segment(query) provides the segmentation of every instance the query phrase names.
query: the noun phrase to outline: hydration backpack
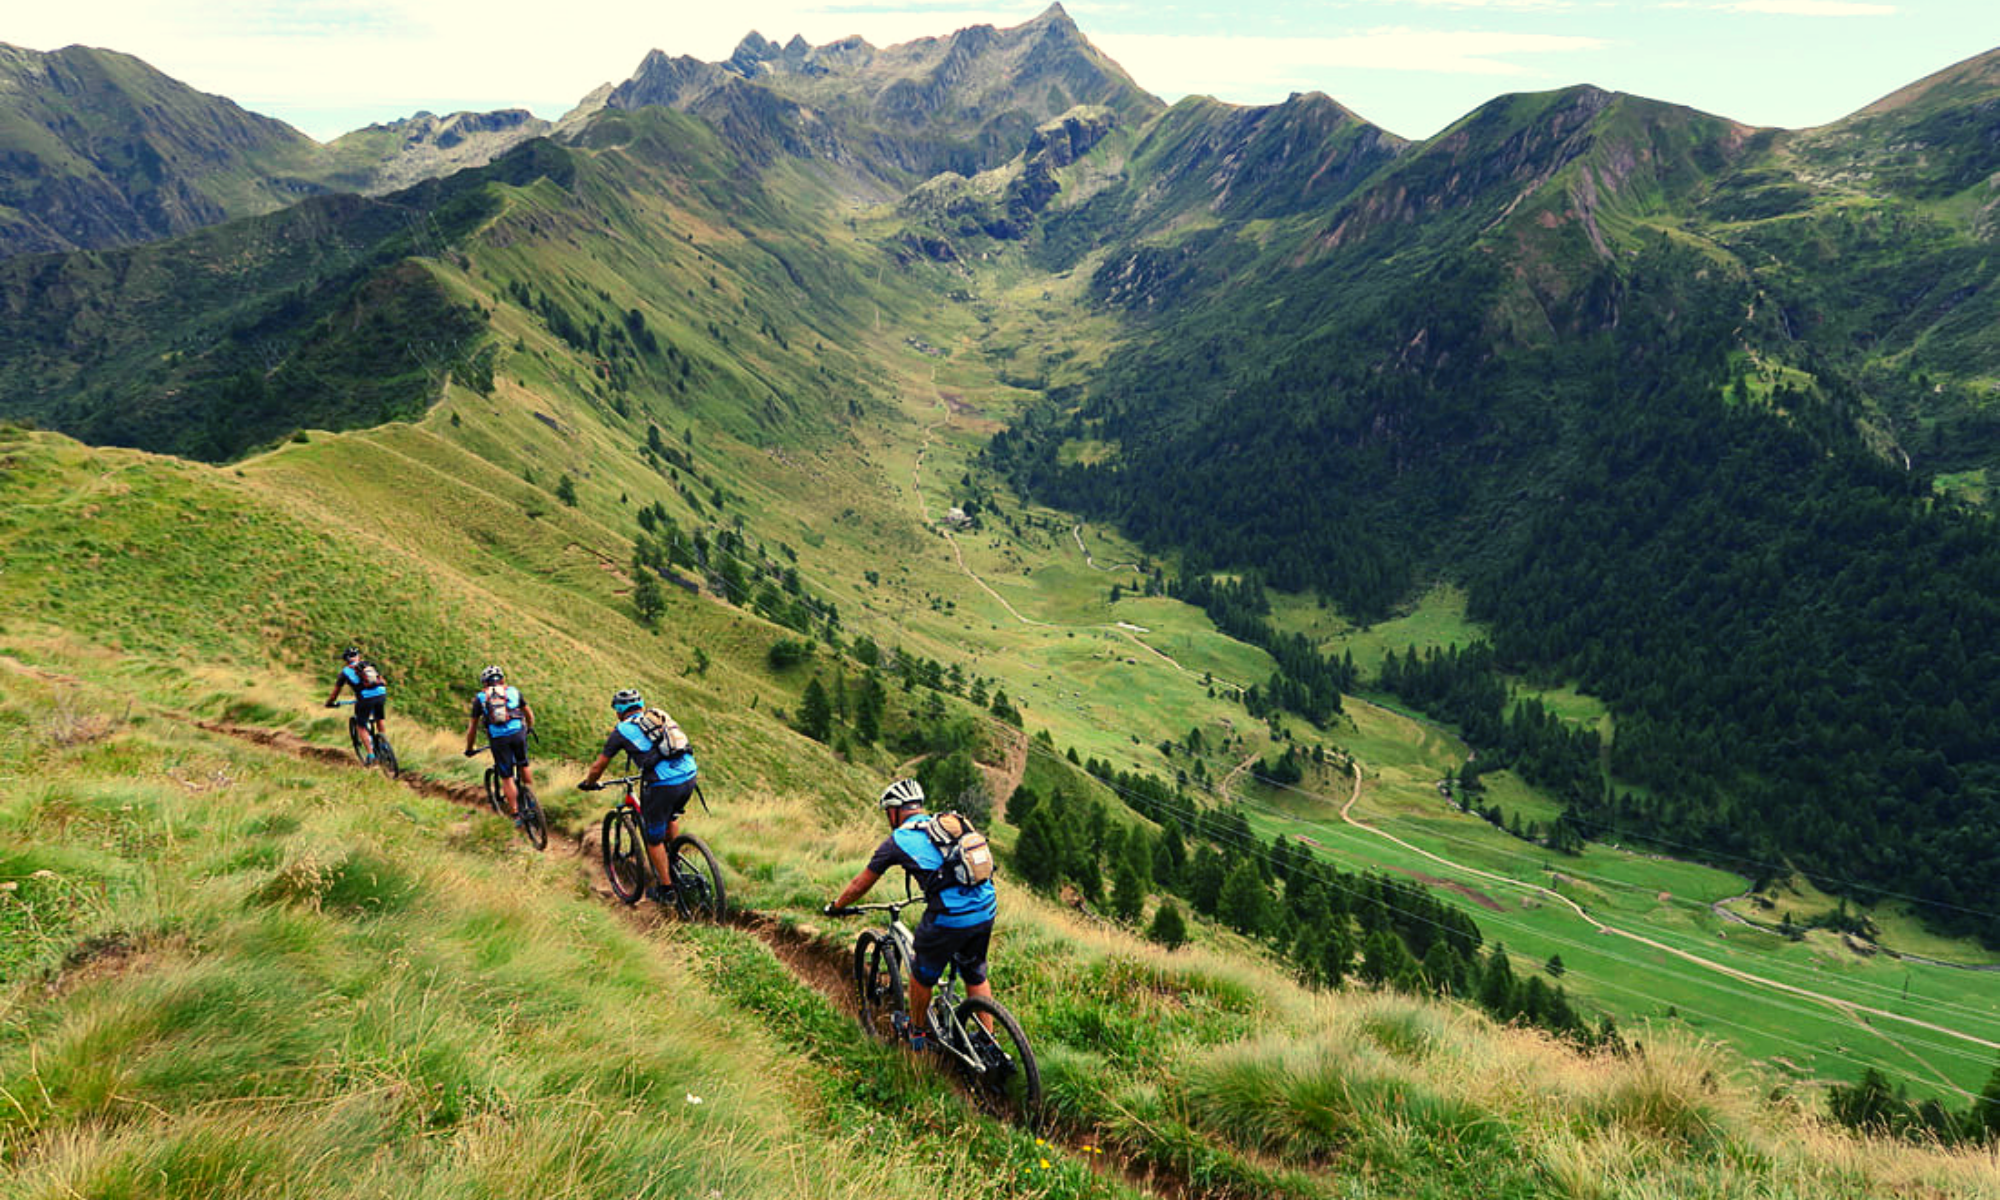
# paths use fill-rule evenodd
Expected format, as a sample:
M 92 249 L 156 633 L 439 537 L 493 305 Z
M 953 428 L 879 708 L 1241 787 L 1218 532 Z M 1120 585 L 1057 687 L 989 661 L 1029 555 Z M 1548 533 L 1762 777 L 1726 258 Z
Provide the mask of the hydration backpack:
M 921 827 L 944 859 L 931 878 L 933 888 L 952 886 L 964 888 L 975 887 L 990 881 L 996 865 L 986 837 L 975 829 L 971 822 L 958 812 L 937 815 Z
M 677 758 L 691 751 L 690 739 L 674 719 L 661 708 L 645 708 L 632 720 L 652 743 L 654 748 L 646 754 L 645 759 L 640 765 L 644 769 L 648 769 L 665 759 Z
M 365 660 L 355 663 L 354 670 L 361 689 L 370 689 L 378 687 L 386 687 L 386 681 L 373 663 Z
M 517 715 L 515 708 L 509 701 L 509 688 L 502 683 L 484 688 L 481 695 L 488 725 L 503 726 L 514 720 Z

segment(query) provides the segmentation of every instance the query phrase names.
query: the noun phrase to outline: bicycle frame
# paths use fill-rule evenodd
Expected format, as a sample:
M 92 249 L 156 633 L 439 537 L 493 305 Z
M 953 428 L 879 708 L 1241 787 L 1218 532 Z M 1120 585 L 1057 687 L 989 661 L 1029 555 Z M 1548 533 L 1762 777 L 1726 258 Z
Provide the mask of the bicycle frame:
M 963 998 L 958 991 L 956 965 L 948 961 L 933 990 L 926 1018 L 937 1046 L 975 1076 L 987 1074 L 988 1067 L 971 1049 L 971 1040 L 955 1014 Z M 905 900 L 853 905 L 837 913 L 887 912 L 887 936 L 898 959 L 901 972 L 906 978 L 914 979 L 915 956 L 913 931 L 900 920 L 901 909 L 924 902 L 922 896 L 906 896 Z

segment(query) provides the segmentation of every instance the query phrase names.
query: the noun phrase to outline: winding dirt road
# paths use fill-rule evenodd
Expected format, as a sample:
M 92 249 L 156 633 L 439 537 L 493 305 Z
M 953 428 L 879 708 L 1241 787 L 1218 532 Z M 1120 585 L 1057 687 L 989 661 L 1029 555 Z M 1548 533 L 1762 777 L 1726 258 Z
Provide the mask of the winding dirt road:
M 1991 1050 L 2000 1050 L 2000 1043 L 1942 1025 L 1822 993 L 1745 971 L 1598 920 L 1579 904 L 1548 888 L 1459 863 L 1412 844 L 1353 816 L 1351 811 L 1361 794 L 1363 775 L 1360 761 L 1352 761 L 1353 790 L 1339 812 L 1343 822 L 1453 870 L 1498 885 L 1527 892 L 1570 910 L 1599 934 L 1619 937 L 1671 956 L 1696 967 L 1757 987 L 1799 997 L 1827 1007 L 1857 1022 L 1863 1016 L 1892 1021 Z

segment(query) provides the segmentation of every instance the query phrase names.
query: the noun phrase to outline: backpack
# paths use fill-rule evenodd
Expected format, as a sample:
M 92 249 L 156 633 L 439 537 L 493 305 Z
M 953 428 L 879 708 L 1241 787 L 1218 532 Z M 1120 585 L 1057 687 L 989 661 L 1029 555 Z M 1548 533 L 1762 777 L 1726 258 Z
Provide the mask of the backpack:
M 504 684 L 498 684 L 482 689 L 481 698 L 488 724 L 492 726 L 504 726 L 516 719 L 517 714 L 513 706 L 509 704 L 508 687 Z
M 372 662 L 363 660 L 356 663 L 354 667 L 355 674 L 359 681 L 360 689 L 370 689 L 378 687 L 386 687 L 386 681 Z
M 943 861 L 933 873 L 931 883 L 932 888 L 952 886 L 964 888 L 976 887 L 991 880 L 996 866 L 986 837 L 959 813 L 951 812 L 935 816 L 921 827 L 932 843 L 941 853 Z
M 644 757 L 644 761 L 639 764 L 642 769 L 649 769 L 663 760 L 680 757 L 691 750 L 690 739 L 674 719 L 661 708 L 645 708 L 633 719 L 645 736 L 651 741 L 653 748 Z

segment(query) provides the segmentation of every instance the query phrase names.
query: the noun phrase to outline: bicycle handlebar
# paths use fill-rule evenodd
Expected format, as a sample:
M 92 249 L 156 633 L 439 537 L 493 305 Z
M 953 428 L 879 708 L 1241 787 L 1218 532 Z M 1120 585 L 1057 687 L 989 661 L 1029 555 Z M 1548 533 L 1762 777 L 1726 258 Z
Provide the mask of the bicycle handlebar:
M 579 782 L 577 786 L 580 790 L 589 791 L 597 791 L 613 786 L 621 786 L 642 780 L 643 774 L 634 774 L 626 776 L 602 779 L 594 783 Z
M 916 903 L 915 899 L 909 900 L 860 904 L 837 908 L 829 905 L 822 911 L 829 916 L 844 917 L 864 915 L 871 912 L 887 911 L 894 915 L 902 909 Z

